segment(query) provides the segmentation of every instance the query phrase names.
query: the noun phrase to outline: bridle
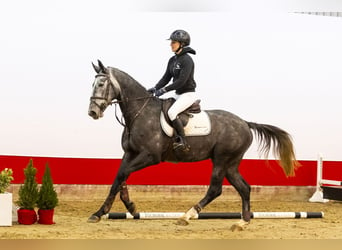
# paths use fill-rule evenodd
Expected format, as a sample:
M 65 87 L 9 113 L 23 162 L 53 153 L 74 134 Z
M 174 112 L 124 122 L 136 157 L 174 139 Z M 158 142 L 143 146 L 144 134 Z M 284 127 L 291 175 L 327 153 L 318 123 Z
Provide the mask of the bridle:
M 114 92 L 115 94 L 115 88 L 113 84 L 110 80 L 107 74 L 104 74 L 100 73 L 96 75 L 95 78 L 100 77 L 106 77 L 106 81 L 109 81 L 109 85 L 108 83 L 105 90 L 105 95 L 102 97 L 94 96 L 90 97 L 90 102 L 97 106 L 101 111 L 102 113 L 108 105 L 111 105 L 110 101 L 108 99 L 111 88 Z M 105 101 L 106 105 L 100 105 L 95 101 L 97 100 L 101 100 Z
M 96 105 L 103 113 L 106 108 L 106 107 L 110 105 L 115 104 L 115 117 L 119 124 L 123 126 L 124 127 L 128 127 L 130 128 L 133 122 L 141 113 L 148 103 L 150 99 L 154 97 L 155 96 L 151 95 L 146 97 L 136 97 L 138 98 L 130 99 L 126 98 L 126 100 L 123 98 L 118 100 L 118 96 L 121 94 L 121 90 L 120 86 L 114 77 L 113 78 L 110 74 L 98 73 L 95 77 L 95 78 L 100 77 L 106 77 L 106 81 L 109 81 L 109 84 L 107 84 L 104 97 L 98 97 L 94 96 L 90 97 L 90 101 Z M 123 118 L 119 119 L 117 112 L 117 104 L 127 102 L 127 103 L 131 101 L 144 100 L 142 99 L 147 99 L 138 111 L 133 117 L 133 118 L 130 122 L 129 126 L 128 126 L 124 123 Z M 114 93 L 118 92 L 116 99 L 117 100 L 111 101 L 110 101 L 108 97 L 109 97 L 110 89 L 112 89 Z M 95 101 L 97 100 L 104 100 L 106 104 L 107 105 L 100 105 Z M 115 84 L 112 82 L 115 81 Z

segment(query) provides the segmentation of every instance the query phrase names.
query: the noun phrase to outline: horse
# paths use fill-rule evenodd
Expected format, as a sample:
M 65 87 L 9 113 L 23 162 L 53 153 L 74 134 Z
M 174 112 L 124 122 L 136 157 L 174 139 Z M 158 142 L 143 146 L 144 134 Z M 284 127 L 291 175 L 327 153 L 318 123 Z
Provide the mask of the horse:
M 275 126 L 245 121 L 234 114 L 223 110 L 204 110 L 210 118 L 211 124 L 211 130 L 208 135 L 187 137 L 191 150 L 187 152 L 172 150 L 173 138 L 168 136 L 162 131 L 160 119 L 164 100 L 154 96 L 128 74 L 114 67 L 105 67 L 99 59 L 98 65 L 92 64 L 96 74 L 89 106 L 88 113 L 95 120 L 101 117 L 108 106 L 115 103 L 119 105 L 122 115 L 121 121 L 115 112 L 116 118 L 124 127 L 121 142 L 124 153 L 118 172 L 107 197 L 100 209 L 89 217 L 88 222 L 99 222 L 102 216 L 109 212 L 118 193 L 127 210 L 133 215 L 137 212 L 135 203 L 130 200 L 126 182 L 131 173 L 161 162 L 195 162 L 210 159 L 213 165 L 209 187 L 204 197 L 192 207 L 176 222 L 180 225 L 188 225 L 190 219 L 195 217 L 202 209 L 216 198 L 221 195 L 224 177 L 236 189 L 242 200 L 242 215 L 240 220 L 231 227 L 232 231 L 243 230 L 251 221 L 250 202 L 250 186 L 239 173 L 238 167 L 245 153 L 253 141 L 253 131 L 259 142 L 259 151 L 267 158 L 271 148 L 286 176 L 293 176 L 298 165 L 295 155 L 291 136 L 285 131 Z

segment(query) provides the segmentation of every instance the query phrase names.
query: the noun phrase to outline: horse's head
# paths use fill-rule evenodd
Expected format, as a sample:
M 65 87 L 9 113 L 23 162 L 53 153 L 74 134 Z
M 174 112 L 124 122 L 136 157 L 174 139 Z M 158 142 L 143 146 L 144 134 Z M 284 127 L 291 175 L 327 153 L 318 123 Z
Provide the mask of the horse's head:
M 103 113 L 107 107 L 111 104 L 113 100 L 118 98 L 120 94 L 120 87 L 116 79 L 111 74 L 110 70 L 104 66 L 100 60 L 98 60 L 98 66 L 92 63 L 93 67 L 97 74 L 94 81 L 93 86 L 93 90 L 92 95 L 90 99 L 90 103 L 88 113 L 92 118 L 97 119 L 103 116 Z

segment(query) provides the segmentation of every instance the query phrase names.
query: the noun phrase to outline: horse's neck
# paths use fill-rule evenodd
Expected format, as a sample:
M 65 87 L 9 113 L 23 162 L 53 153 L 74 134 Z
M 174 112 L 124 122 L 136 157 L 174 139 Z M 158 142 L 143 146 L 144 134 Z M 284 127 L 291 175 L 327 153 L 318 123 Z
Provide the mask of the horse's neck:
M 119 84 L 121 89 L 121 96 L 122 98 L 131 99 L 135 99 L 147 96 L 149 95 L 145 88 L 129 75 L 126 73 L 118 69 L 114 68 L 110 68 L 112 71 L 113 76 L 115 77 Z
M 114 68 L 112 68 L 114 75 L 119 84 L 121 89 L 120 100 L 120 108 L 127 126 L 135 119 L 137 115 L 148 100 L 149 94 L 146 89 L 130 76 L 126 73 Z

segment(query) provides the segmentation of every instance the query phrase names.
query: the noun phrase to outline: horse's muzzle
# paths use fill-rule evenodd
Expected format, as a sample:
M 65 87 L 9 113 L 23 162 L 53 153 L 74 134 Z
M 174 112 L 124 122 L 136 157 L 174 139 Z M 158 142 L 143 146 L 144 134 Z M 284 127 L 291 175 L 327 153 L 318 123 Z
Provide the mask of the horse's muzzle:
M 88 113 L 89 116 L 96 120 L 97 118 L 98 120 L 99 116 L 95 111 L 89 110 Z

